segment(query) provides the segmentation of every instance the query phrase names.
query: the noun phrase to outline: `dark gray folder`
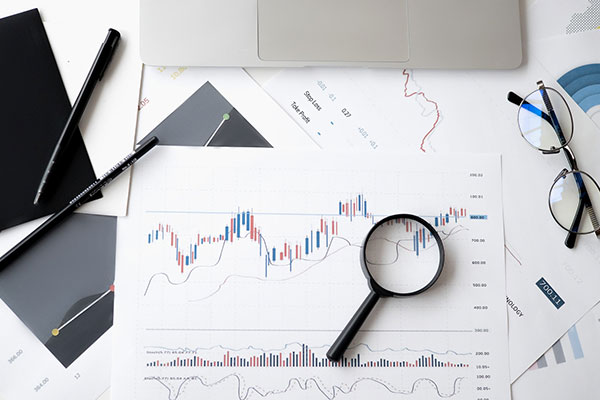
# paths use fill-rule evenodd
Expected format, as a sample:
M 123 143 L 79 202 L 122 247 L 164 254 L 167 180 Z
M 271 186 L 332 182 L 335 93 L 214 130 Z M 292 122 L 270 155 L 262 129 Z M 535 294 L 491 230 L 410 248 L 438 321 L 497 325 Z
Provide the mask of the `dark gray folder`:
M 54 179 L 49 182 L 47 193 L 40 205 L 34 207 L 33 202 L 38 185 L 71 110 L 71 106 L 38 11 L 36 9 L 0 19 L 0 211 L 0 230 L 52 213 L 60 209 L 96 178 L 80 133 L 76 132 L 58 165 Z

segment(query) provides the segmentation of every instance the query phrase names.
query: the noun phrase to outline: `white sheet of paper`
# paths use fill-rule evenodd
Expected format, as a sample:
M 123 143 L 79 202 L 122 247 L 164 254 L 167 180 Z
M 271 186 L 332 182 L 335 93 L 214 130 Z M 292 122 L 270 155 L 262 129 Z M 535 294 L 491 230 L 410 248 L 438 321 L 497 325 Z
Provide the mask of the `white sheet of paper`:
M 2 381 L 0 388 L 0 395 L 3 400 L 16 399 L 50 399 L 63 400 L 67 398 L 88 399 L 95 399 L 108 389 L 110 381 L 111 362 L 110 351 L 112 347 L 112 329 L 102 336 L 77 360 L 66 369 L 1 300 L 0 302 L 0 325 L 2 326 L 0 351 L 4 357 L 4 362 L 0 363 L 0 374 Z
M 567 165 L 563 155 L 543 156 L 531 148 L 520 136 L 517 124 L 517 107 L 507 101 L 506 96 L 510 89 L 524 96 L 536 88 L 535 83 L 542 78 L 548 86 L 560 88 L 551 76 L 533 57 L 518 70 L 497 72 L 357 70 L 341 71 L 320 69 L 286 70 L 267 82 L 266 89 L 297 122 L 315 142 L 326 149 L 352 147 L 371 150 L 375 141 L 379 150 L 408 149 L 429 152 L 484 152 L 497 151 L 503 153 L 503 190 L 507 260 L 507 301 L 509 305 L 509 324 L 512 380 L 516 379 L 600 299 L 596 286 L 600 283 L 600 245 L 593 234 L 580 238 L 574 251 L 564 247 L 565 232 L 553 221 L 547 205 L 548 192 L 556 175 Z M 600 165 L 596 162 L 600 139 L 599 130 L 573 101 L 569 101 L 574 118 L 575 134 L 572 146 L 581 168 L 596 177 L 600 177 Z M 566 302 L 558 311 L 536 285 L 543 276 Z M 291 106 L 295 102 L 309 119 L 308 123 Z M 309 91 L 312 101 L 305 94 Z
M 593 399 L 600 389 L 598 381 L 598 370 L 597 366 L 600 359 L 600 308 L 598 304 L 589 312 L 555 344 L 552 348 L 512 385 L 512 400 L 524 400 L 540 398 L 551 399 L 569 398 L 574 399 Z
M 141 65 L 138 59 L 138 2 L 105 1 L 93 3 L 68 0 L 52 0 L 40 1 L 25 0 L 12 2 L 2 2 L 0 6 L 0 16 L 6 16 L 37 7 L 40 11 L 64 82 L 71 101 L 75 99 L 110 26 L 122 33 L 121 46 L 108 69 L 105 77 L 98 85 L 80 124 L 84 140 L 97 175 L 101 175 L 132 149 L 136 123 Z M 18 354 L 15 362 L 0 362 L 0 375 L 2 379 L 0 394 L 7 399 L 63 399 L 68 398 L 95 399 L 108 389 L 110 382 L 110 374 L 112 339 L 111 330 L 105 334 L 66 370 L 2 301 L 0 303 L 0 323 L 2 327 L 0 351 L 6 360 Z M 85 212 L 114 215 L 125 215 L 127 206 L 129 181 L 128 173 L 122 176 L 121 182 L 115 182 L 103 191 L 104 196 L 102 200 L 81 208 Z M 43 221 L 39 219 L 4 231 L 0 235 L 0 252 L 4 252 Z
M 550 38 L 556 36 L 571 35 L 576 36 L 581 33 L 591 31 L 600 27 L 600 17 L 598 13 L 600 9 L 600 5 L 597 0 L 572 0 L 568 1 L 554 0 L 537 0 L 536 2 L 530 3 L 525 10 L 526 30 L 526 36 L 529 41 L 533 41 Z M 564 56 L 563 53 L 558 52 L 554 55 L 556 59 Z
M 474 398 L 484 389 L 490 398 L 509 399 L 509 393 L 500 175 L 500 158 L 496 155 L 429 156 L 392 153 L 281 152 L 269 149 L 233 149 L 160 147 L 134 169 L 129 215 L 119 221 L 116 286 L 122 288 L 117 299 L 115 356 L 112 393 L 114 399 L 150 399 L 245 398 L 257 395 L 276 399 L 329 398 L 350 392 L 345 398 L 396 398 L 401 393 L 412 393 L 411 399 L 429 399 L 436 396 Z M 437 219 L 447 257 L 440 280 L 428 291 L 413 297 L 382 299 L 347 352 L 347 358 L 360 357 L 361 362 L 391 362 L 387 367 L 335 367 L 325 361 L 325 352 L 369 291 L 359 263 L 360 245 L 366 233 L 382 216 L 402 212 L 422 215 L 433 225 L 438 217 L 452 214 L 444 225 Z M 402 361 L 414 364 L 418 358 L 455 363 L 441 367 L 392 366 Z M 237 357 L 250 363 L 259 362 L 267 367 L 243 366 Z M 190 366 L 205 361 L 213 363 L 213 367 Z M 361 207 L 347 206 L 359 196 Z
M 313 148 L 313 144 L 296 124 L 288 118 L 274 101 L 241 69 L 190 69 L 186 71 L 177 68 L 165 69 L 163 74 L 154 68 L 148 67 L 144 76 L 144 86 L 142 99 L 150 100 L 140 104 L 143 110 L 140 120 L 140 138 L 144 136 L 203 84 L 210 79 L 222 93 L 265 137 L 273 146 L 293 148 Z M 105 356 L 111 353 L 111 333 L 106 334 L 98 341 L 68 369 L 64 369 L 45 348 L 22 324 L 3 303 L 0 312 L 0 323 L 5 329 L 7 336 L 0 349 L 10 355 L 21 349 L 32 355 L 21 359 L 20 368 L 13 368 L 7 365 L 5 371 L 0 368 L 0 375 L 9 377 L 18 375 L 20 379 L 13 379 L 14 385 L 3 385 L 1 393 L 9 398 L 16 397 L 27 399 L 30 386 L 21 382 L 41 381 L 48 376 L 54 384 L 45 386 L 45 390 L 49 398 L 64 398 L 65 393 L 72 393 L 81 399 L 94 399 L 107 390 L 110 383 L 110 357 Z M 0 233 L 0 253 L 5 252 L 44 220 L 39 219 L 4 231 Z M 30 359 L 36 359 L 36 368 L 30 367 Z M 79 373 L 76 384 L 73 383 L 75 372 Z M 171 78 L 175 71 L 178 79 Z M 27 332 L 23 335 L 11 332 Z M 127 177 L 122 177 L 123 181 L 128 181 Z
M 327 149 L 350 147 L 361 149 L 412 150 L 424 152 L 433 152 L 437 149 L 436 140 L 444 117 L 437 102 L 421 90 L 419 77 L 422 73 L 405 70 L 343 69 L 326 69 L 308 68 L 284 70 L 266 83 L 265 88 L 281 106 L 308 134 L 310 138 L 322 148 Z

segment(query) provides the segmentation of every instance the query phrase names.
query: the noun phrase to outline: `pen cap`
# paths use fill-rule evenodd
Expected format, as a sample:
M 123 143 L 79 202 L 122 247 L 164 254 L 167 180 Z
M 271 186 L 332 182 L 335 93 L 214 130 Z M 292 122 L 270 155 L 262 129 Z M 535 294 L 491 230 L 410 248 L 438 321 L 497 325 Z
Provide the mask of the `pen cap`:
M 102 49 L 101 54 L 99 54 L 100 60 L 104 60 L 103 64 L 98 76 L 99 82 L 103 77 L 105 72 L 115 52 L 119 42 L 121 34 L 115 29 L 109 28 L 107 36 L 104 42 L 105 44 Z

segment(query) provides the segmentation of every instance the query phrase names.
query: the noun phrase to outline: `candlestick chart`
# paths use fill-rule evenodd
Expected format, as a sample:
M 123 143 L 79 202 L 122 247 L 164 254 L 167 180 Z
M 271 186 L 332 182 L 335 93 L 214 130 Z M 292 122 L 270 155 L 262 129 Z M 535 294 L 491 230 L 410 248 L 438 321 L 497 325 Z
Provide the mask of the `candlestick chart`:
M 137 170 L 132 193 L 130 215 L 120 224 L 118 237 L 124 238 L 118 254 L 121 276 L 116 279 L 129 318 L 122 322 L 136 324 L 126 341 L 136 354 L 127 362 L 135 391 L 152 400 L 182 400 L 202 398 L 343 399 L 370 397 L 396 399 L 441 399 L 502 398 L 500 381 L 507 380 L 503 347 L 505 320 L 499 317 L 504 309 L 500 193 L 496 186 L 500 178 L 490 161 L 474 170 L 467 159 L 430 161 L 412 157 L 399 158 L 393 167 L 374 156 L 359 164 L 350 159 L 324 157 L 321 153 L 294 155 L 259 152 L 208 151 L 186 158 L 179 156 L 190 149 L 161 148 L 156 161 Z M 360 266 L 364 242 L 369 231 L 382 219 L 395 214 L 411 214 L 423 218 L 440 234 L 447 258 L 438 282 L 421 295 L 380 299 L 339 363 L 327 360 L 326 352 L 369 292 L 369 282 Z M 389 242 L 398 254 L 427 261 L 436 241 L 414 221 L 400 216 L 387 221 L 407 234 Z
M 209 232 L 198 232 L 188 235 L 177 232 L 175 227 L 168 223 L 159 222 L 147 235 L 147 245 L 152 246 L 162 246 L 166 253 L 171 252 L 170 263 L 176 270 L 172 269 L 168 272 L 161 272 L 151 276 L 143 294 L 147 296 L 155 279 L 161 279 L 173 285 L 186 283 L 196 269 L 217 267 L 225 251 L 243 241 L 253 245 L 256 261 L 263 265 L 256 277 L 269 278 L 269 271 L 276 271 L 275 279 L 281 278 L 280 272 L 290 272 L 284 279 L 303 272 L 336 252 L 348 247 L 362 248 L 362 242 L 355 243 L 344 236 L 344 228 L 357 222 L 372 226 L 385 215 L 370 213 L 368 201 L 363 193 L 352 198 L 338 201 L 328 212 L 322 214 L 257 212 L 251 209 L 214 213 L 222 216 L 224 221 L 220 230 Z M 290 238 L 285 236 L 274 243 L 268 238 L 268 232 L 261 225 L 261 216 L 275 214 L 283 218 L 301 218 L 310 220 L 312 224 L 310 230 L 300 237 Z M 464 219 L 486 219 L 487 215 L 468 215 L 466 207 L 449 207 L 434 215 L 426 216 L 439 231 L 444 240 L 465 230 L 469 230 L 459 223 Z M 431 235 L 424 229 L 417 229 L 414 221 L 401 218 L 395 221 L 411 234 L 412 240 L 397 245 L 400 250 L 411 252 L 417 256 L 431 246 Z M 213 255 L 203 257 L 203 250 L 208 247 L 213 247 L 206 252 Z M 216 291 L 233 275 L 228 275 Z M 207 293 L 208 298 L 217 292 Z M 197 297 L 198 301 L 207 297 Z

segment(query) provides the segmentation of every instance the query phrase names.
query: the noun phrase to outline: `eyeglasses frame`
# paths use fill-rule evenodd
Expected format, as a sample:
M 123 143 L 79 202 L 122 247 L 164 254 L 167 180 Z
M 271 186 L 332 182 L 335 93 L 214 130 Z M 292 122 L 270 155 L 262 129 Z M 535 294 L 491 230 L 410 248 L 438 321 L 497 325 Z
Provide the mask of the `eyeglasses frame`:
M 526 140 L 530 145 L 545 154 L 556 154 L 563 150 L 571 171 L 563 169 L 555 179 L 550 191 L 559 178 L 563 178 L 569 173 L 573 173 L 580 193 L 578 206 L 570 228 L 564 243 L 569 248 L 574 248 L 579 229 L 579 225 L 584 211 L 587 211 L 592 222 L 596 236 L 600 238 L 600 225 L 597 218 L 589 197 L 589 193 L 581 177 L 580 173 L 587 175 L 598 186 L 595 180 L 586 172 L 579 170 L 575 156 L 569 144 L 573 137 L 574 130 L 573 117 L 568 104 L 560 92 L 544 85 L 543 81 L 537 81 L 538 90 L 532 92 L 523 98 L 510 90 L 507 97 L 508 101 L 518 106 L 517 121 L 521 135 L 525 139 L 524 134 L 519 123 L 519 116 L 522 109 L 535 113 L 552 125 L 562 145 L 558 148 L 544 149 L 537 148 Z M 570 117 L 572 130 L 569 140 L 565 138 L 557 117 L 547 92 L 548 90 L 552 90 L 559 95 L 566 105 Z M 526 101 L 527 97 L 539 91 L 542 95 L 542 98 L 550 116 L 532 104 Z M 550 209 L 552 217 L 560 226 L 564 228 L 556 218 Z M 550 208 L 550 194 L 547 199 Z

